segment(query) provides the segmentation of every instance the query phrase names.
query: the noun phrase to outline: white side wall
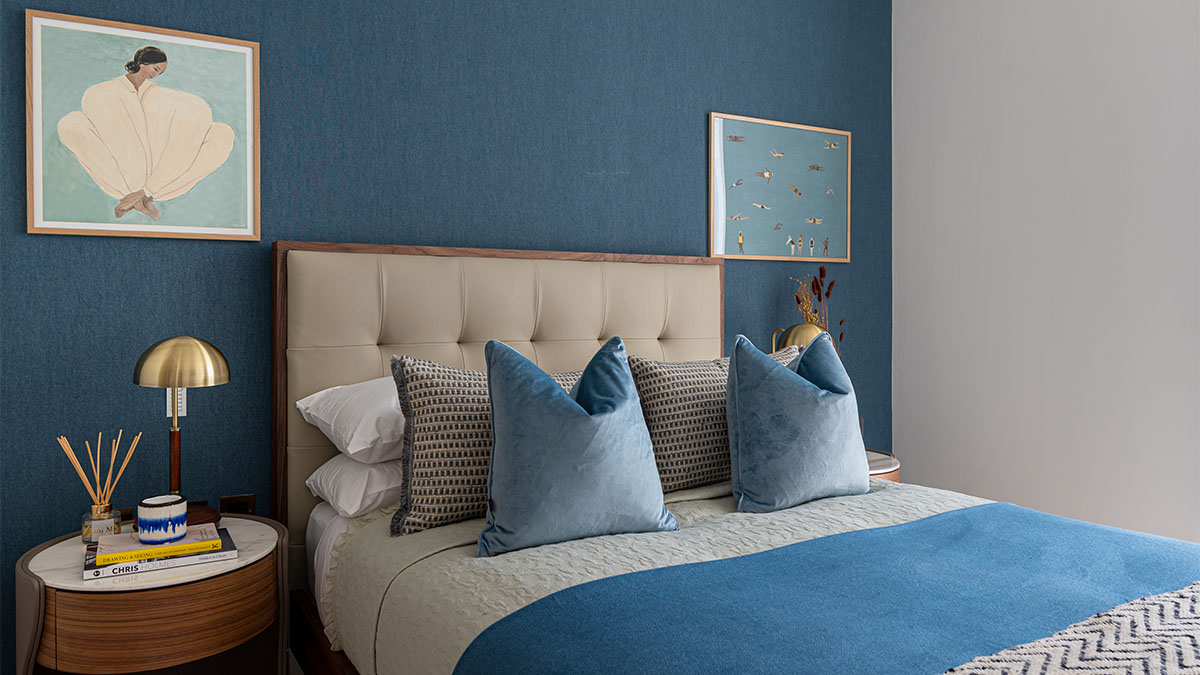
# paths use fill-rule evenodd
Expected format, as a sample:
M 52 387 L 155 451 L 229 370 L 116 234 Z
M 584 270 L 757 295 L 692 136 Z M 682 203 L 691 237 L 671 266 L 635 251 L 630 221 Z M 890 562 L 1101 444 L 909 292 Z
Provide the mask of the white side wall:
M 902 480 L 957 490 L 1076 518 L 1200 542 L 1200 25 L 1200 4 L 1192 0 L 895 0 L 893 7 L 894 270 L 893 449 L 902 461 Z

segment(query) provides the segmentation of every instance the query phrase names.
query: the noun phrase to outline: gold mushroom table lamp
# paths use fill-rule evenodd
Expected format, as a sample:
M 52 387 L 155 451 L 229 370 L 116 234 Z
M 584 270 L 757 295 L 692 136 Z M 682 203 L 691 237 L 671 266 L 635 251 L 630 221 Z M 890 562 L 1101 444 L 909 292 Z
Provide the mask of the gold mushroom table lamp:
M 179 494 L 181 490 L 181 433 L 178 423 L 178 389 L 213 386 L 228 383 L 230 378 L 227 360 L 217 348 L 205 340 L 186 336 L 180 336 L 162 340 L 150 346 L 139 358 L 133 374 L 133 382 L 140 386 L 169 389 L 172 414 L 172 425 L 170 431 L 170 493 Z M 220 521 L 219 511 L 213 507 L 188 504 L 188 525 Z

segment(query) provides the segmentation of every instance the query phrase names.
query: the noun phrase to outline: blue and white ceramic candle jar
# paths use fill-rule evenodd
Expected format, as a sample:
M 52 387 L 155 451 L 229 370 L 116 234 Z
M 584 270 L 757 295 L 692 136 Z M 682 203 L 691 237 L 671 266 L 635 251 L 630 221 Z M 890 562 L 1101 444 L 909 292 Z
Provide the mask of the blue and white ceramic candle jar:
M 187 531 L 187 501 L 182 495 L 163 495 L 145 499 L 139 502 L 137 510 L 138 540 L 145 544 L 161 544 L 178 540 L 185 536 Z

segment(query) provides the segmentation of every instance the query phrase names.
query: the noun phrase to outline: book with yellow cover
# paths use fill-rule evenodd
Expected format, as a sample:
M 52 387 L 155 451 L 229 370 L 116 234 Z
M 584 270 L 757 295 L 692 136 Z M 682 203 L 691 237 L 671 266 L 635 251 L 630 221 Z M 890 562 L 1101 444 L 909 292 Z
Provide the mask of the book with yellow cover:
M 227 529 L 218 528 L 222 544 L 220 550 L 185 554 L 178 554 L 167 557 L 104 565 L 97 565 L 95 561 L 96 543 L 89 544 L 85 551 L 83 574 L 83 580 L 103 579 L 126 575 L 133 575 L 151 571 L 168 569 L 234 559 L 238 557 L 238 550 Z
M 219 551 L 222 545 L 216 526 L 213 522 L 199 525 L 190 526 L 185 536 L 177 541 L 159 545 L 144 544 L 139 541 L 136 533 L 126 533 L 102 536 L 97 543 L 95 564 L 99 566 L 168 557 L 201 552 Z

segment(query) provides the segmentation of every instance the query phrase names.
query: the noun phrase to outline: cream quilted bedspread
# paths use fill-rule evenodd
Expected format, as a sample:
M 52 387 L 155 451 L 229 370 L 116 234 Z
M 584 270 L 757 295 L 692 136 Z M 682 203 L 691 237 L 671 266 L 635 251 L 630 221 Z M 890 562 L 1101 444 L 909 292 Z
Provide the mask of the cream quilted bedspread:
M 587 581 L 657 567 L 735 557 L 842 532 L 900 524 L 947 511 L 982 504 L 987 500 L 937 489 L 871 479 L 871 494 L 820 500 L 771 514 L 736 514 L 728 483 L 667 494 L 667 504 L 681 524 L 681 531 L 604 536 L 529 549 L 490 558 L 475 558 L 475 543 L 484 521 L 479 518 L 396 538 L 388 536 L 389 511 L 381 511 L 356 523 L 336 544 L 322 602 L 327 613 L 326 631 L 336 649 L 343 649 L 362 675 L 449 673 L 473 639 L 493 622 L 551 593 Z

